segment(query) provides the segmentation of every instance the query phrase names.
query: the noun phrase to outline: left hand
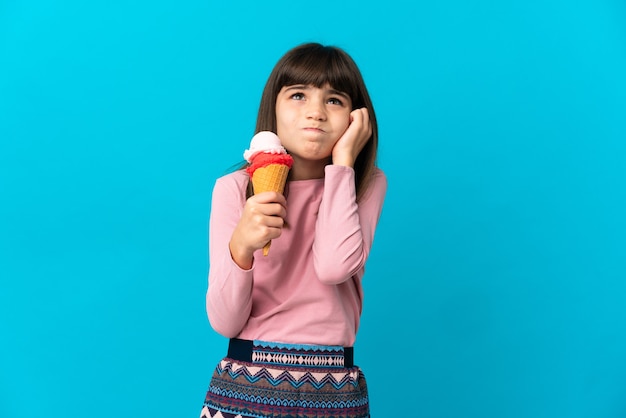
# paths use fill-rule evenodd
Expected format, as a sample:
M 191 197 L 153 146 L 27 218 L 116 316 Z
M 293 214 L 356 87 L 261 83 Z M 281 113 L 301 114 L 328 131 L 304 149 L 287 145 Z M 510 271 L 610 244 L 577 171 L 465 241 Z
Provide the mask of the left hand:
M 354 109 L 350 114 L 350 124 L 344 133 L 335 144 L 332 153 L 332 161 L 334 165 L 340 165 L 353 167 L 357 157 L 365 145 L 371 137 L 372 133 L 372 129 L 367 108 Z

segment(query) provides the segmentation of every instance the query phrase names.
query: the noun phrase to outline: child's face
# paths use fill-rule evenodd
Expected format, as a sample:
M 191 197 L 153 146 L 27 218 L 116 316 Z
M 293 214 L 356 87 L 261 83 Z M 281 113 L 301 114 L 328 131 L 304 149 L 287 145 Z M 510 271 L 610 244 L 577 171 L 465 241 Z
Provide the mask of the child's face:
M 325 161 L 331 156 L 334 145 L 346 130 L 350 123 L 350 115 L 352 108 L 351 100 L 347 94 L 333 89 L 328 85 L 319 88 L 308 85 L 283 86 L 277 97 L 276 106 L 277 134 L 283 145 L 294 158 L 312 161 Z

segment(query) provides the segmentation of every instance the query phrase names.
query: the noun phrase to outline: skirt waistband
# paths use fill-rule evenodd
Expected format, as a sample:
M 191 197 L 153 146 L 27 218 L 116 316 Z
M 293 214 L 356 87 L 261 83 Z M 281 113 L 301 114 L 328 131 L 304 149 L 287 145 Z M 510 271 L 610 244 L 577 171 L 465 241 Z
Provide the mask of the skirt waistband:
M 353 347 L 309 345 L 278 343 L 255 340 L 247 340 L 234 338 L 229 341 L 227 358 L 240 361 L 268 365 L 278 365 L 290 367 L 323 368 L 349 368 L 354 367 L 353 355 Z

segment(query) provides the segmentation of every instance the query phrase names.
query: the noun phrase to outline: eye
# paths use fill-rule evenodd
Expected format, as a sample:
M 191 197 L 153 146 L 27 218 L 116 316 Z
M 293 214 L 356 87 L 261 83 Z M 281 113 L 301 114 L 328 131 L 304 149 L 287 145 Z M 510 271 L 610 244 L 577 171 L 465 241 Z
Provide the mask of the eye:
M 329 99 L 328 98 L 328 103 L 331 104 L 336 105 L 343 106 L 343 102 L 341 99 L 334 97 Z
M 304 94 L 301 92 L 295 92 L 297 93 L 293 93 L 290 97 L 295 100 L 303 100 L 304 98 Z

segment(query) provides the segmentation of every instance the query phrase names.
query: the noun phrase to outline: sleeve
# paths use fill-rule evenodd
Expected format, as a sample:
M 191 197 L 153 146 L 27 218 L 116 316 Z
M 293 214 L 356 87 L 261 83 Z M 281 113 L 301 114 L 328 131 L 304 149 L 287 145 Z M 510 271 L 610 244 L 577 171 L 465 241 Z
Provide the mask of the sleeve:
M 380 216 L 387 187 L 387 180 L 382 170 L 376 170 L 371 184 L 366 193 L 358 204 L 356 203 L 355 172 L 349 167 L 330 165 L 326 167 L 324 190 L 317 221 L 313 249 L 314 266 L 319 279 L 326 284 L 339 284 L 349 279 L 363 269 L 373 242 L 375 230 Z
M 226 176 L 217 180 L 213 190 L 211 210 L 209 225 L 209 265 L 208 288 L 206 296 L 206 307 L 209 320 L 212 327 L 217 332 L 228 338 L 236 337 L 240 332 L 248 320 L 252 306 L 252 298 L 253 268 L 249 270 L 242 270 L 232 259 L 229 247 L 230 238 L 241 216 L 245 200 L 245 186 L 239 185 L 233 176 Z

